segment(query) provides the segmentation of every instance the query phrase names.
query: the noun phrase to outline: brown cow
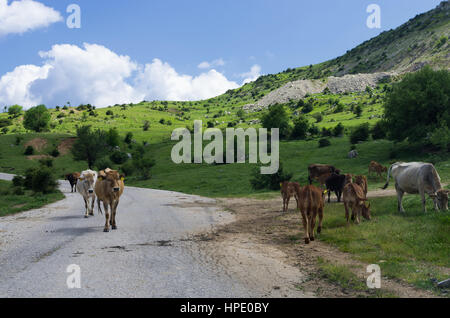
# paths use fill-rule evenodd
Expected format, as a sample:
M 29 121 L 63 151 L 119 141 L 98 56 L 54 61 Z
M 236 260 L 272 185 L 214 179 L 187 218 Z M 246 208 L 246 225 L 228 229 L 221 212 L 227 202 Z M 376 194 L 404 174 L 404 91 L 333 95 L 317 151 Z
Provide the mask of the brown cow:
M 373 161 L 371 161 L 371 162 L 369 165 L 369 174 L 368 174 L 370 177 L 370 173 L 373 172 L 377 173 L 377 174 L 382 180 L 382 173 L 385 172 L 387 173 L 387 167 L 383 166 L 377 162 Z
M 79 172 L 76 172 L 68 174 L 64 177 L 69 181 L 71 188 L 71 192 L 73 193 L 74 191 L 77 192 L 76 186 L 78 181 L 80 177 L 81 176 Z
M 104 232 L 109 232 L 110 224 L 113 230 L 117 230 L 116 220 L 116 216 L 117 208 L 119 204 L 121 195 L 123 194 L 124 188 L 124 175 L 119 173 L 118 171 L 112 170 L 108 168 L 108 169 L 99 172 L 98 178 L 95 187 L 95 193 L 97 197 L 97 202 L 99 211 L 101 212 L 100 202 L 102 200 L 105 211 L 105 217 L 106 221 L 105 225 Z
M 329 165 L 317 164 L 313 164 L 308 167 L 308 171 L 309 173 L 308 178 L 310 185 L 312 184 L 313 180 L 319 180 L 319 178 L 323 175 L 328 175 L 328 178 L 331 174 L 335 173 L 336 174 L 340 174 L 340 170 L 335 168 L 336 167 Z M 322 185 L 325 184 L 326 178 L 321 181 L 323 181 Z
M 367 196 L 368 190 L 368 184 L 366 176 L 360 175 L 355 177 L 355 183 L 360 186 L 363 190 L 365 194 L 365 196 Z
M 293 197 L 295 198 L 297 202 L 297 207 L 298 205 L 298 199 L 296 190 L 296 186 L 300 186 L 298 183 L 285 181 L 286 182 L 284 182 L 280 184 L 281 188 L 281 193 L 283 200 L 283 212 L 287 212 L 290 199 Z
M 347 223 L 349 223 L 349 207 L 352 211 L 352 220 L 356 220 L 356 224 L 360 224 L 360 219 L 361 213 L 367 220 L 371 220 L 370 211 L 370 203 L 367 207 L 365 203 L 367 200 L 366 196 L 364 193 L 363 189 L 358 185 L 354 183 L 348 183 L 344 188 L 343 194 L 343 198 L 345 210 L 346 215 Z
M 311 185 L 309 185 L 302 188 L 300 186 L 296 186 L 296 189 L 299 200 L 298 203 L 298 209 L 300 209 L 302 216 L 303 225 L 305 233 L 305 243 L 308 244 L 316 239 L 314 237 L 314 232 L 317 215 L 319 215 L 319 224 L 316 232 L 320 235 L 322 228 L 324 205 L 324 193 L 321 189 Z

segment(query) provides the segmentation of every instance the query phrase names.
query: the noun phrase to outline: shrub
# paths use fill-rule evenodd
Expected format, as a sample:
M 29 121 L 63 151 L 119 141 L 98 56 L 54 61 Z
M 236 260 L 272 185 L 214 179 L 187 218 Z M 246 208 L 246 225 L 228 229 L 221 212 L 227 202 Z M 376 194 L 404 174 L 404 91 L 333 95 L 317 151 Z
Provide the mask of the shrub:
M 318 127 L 319 126 L 313 125 L 312 124 L 308 130 L 309 133 L 313 136 L 315 136 L 319 134 L 320 132 L 320 131 Z
M 24 155 L 29 156 L 34 154 L 34 148 L 31 146 L 27 146 L 27 148 L 25 150 Z
M 313 108 L 313 104 L 311 102 L 307 102 L 309 103 L 306 103 L 304 107 L 302 109 L 302 113 L 305 114 L 312 112 Z
M 91 131 L 91 126 L 85 126 L 77 128 L 77 139 L 73 146 L 71 150 L 75 160 L 83 160 L 87 161 L 89 167 L 91 170 L 95 162 L 106 154 L 108 150 L 107 139 L 107 133 L 99 129 L 95 131 Z
M 120 136 L 118 131 L 117 128 L 110 128 L 106 134 L 106 139 L 107 145 L 111 147 L 112 148 L 119 146 L 120 142 Z
M 343 136 L 345 128 L 344 127 L 342 124 L 343 123 L 339 123 L 338 125 L 334 127 L 333 132 L 332 131 L 333 136 L 338 137 Z
M 291 139 L 302 140 L 306 139 L 309 126 L 309 122 L 308 121 L 305 117 L 301 116 L 294 120 L 294 127 L 291 134 Z
M 126 135 L 125 139 L 124 140 L 125 143 L 127 144 L 131 144 L 133 137 L 133 133 L 129 132 Z
M 316 121 L 316 123 L 319 123 L 323 121 L 323 115 L 321 113 L 317 113 L 312 116 Z
M 12 194 L 17 196 L 21 196 L 25 195 L 25 193 L 22 187 L 13 187 L 12 190 Z
M 150 128 L 150 123 L 149 121 L 145 121 L 143 126 L 143 130 L 146 131 L 148 131 Z
M 106 113 L 106 115 L 111 116 L 115 115 L 114 114 L 112 110 L 108 110 Z
M 141 177 L 144 180 L 149 180 L 151 176 L 150 169 L 155 165 L 155 161 L 151 159 L 147 158 L 140 158 L 138 159 L 133 159 L 133 163 L 134 169 Z
M 361 117 L 361 116 L 363 112 L 363 110 L 361 106 L 359 105 L 357 105 L 354 109 L 353 113 L 354 111 L 354 113 L 358 118 Z
M 50 112 L 48 110 L 45 105 L 39 105 L 28 110 L 25 114 L 23 123 L 24 127 L 28 130 L 32 130 L 36 132 L 41 132 L 47 130 L 50 122 L 51 118 Z
M 270 131 L 273 128 L 279 128 L 279 133 L 281 138 L 285 138 L 289 137 L 290 133 L 289 121 L 289 117 L 283 105 L 278 104 L 270 107 L 268 112 L 262 116 L 262 126 Z
M 323 127 L 321 131 L 321 136 L 324 137 L 331 137 L 333 134 L 332 130 L 328 128 Z
M 38 168 L 32 168 L 27 170 L 25 174 L 25 187 L 32 190 L 36 193 L 42 193 L 46 194 L 50 193 L 55 192 L 57 187 L 57 183 L 50 169 L 46 167 L 40 167 Z
M 128 161 L 129 158 L 127 153 L 120 151 L 116 150 L 109 157 L 112 162 L 116 164 L 123 164 Z
M 352 144 L 356 144 L 363 141 L 367 141 L 369 137 L 369 125 L 370 124 L 366 123 L 359 126 L 354 129 L 353 130 L 350 137 L 350 140 Z
M 23 187 L 25 183 L 25 178 L 21 176 L 14 176 L 13 180 L 12 181 L 13 186 L 16 187 Z
M 55 147 L 55 148 L 51 150 L 49 154 L 53 157 L 55 158 L 59 157 L 60 153 L 58 149 Z
M 39 164 L 42 166 L 50 168 L 53 167 L 53 159 L 49 158 L 44 158 L 39 160 Z
M 123 173 L 127 176 L 130 176 L 134 174 L 135 166 L 134 168 L 133 162 L 129 161 L 128 161 L 123 165 L 122 165 L 121 169 Z
M 375 140 L 384 139 L 386 138 L 386 132 L 387 130 L 386 123 L 382 121 L 378 121 L 375 125 L 371 130 L 371 134 L 373 139 Z
M 23 108 L 21 106 L 17 105 L 13 105 L 8 108 L 8 114 L 13 117 L 15 118 L 19 116 L 22 112 Z
M 251 185 L 253 189 L 258 190 L 266 189 L 271 190 L 280 190 L 280 183 L 291 180 L 293 175 L 292 173 L 286 173 L 283 169 L 281 162 L 278 172 L 272 175 L 265 175 L 261 174 L 260 168 L 256 168 L 252 173 L 252 177 L 250 180 Z
M 319 140 L 319 148 L 322 148 L 327 147 L 331 145 L 331 142 L 327 139 L 323 138 Z
M 15 140 L 15 145 L 17 145 L 17 146 L 21 144 L 24 138 L 21 136 L 17 136 Z

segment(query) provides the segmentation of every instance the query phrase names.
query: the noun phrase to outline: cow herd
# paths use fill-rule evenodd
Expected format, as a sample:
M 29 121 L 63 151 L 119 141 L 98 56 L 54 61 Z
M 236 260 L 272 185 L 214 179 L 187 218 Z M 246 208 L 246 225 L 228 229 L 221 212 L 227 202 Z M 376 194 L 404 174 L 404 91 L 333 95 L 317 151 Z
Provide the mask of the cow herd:
M 96 199 L 99 212 L 103 213 L 101 209 L 101 204 L 102 202 L 105 212 L 105 223 L 104 232 L 109 232 L 110 228 L 117 230 L 116 217 L 117 209 L 124 190 L 124 175 L 119 173 L 120 172 L 108 168 L 97 173 L 96 171 L 88 170 L 84 171 L 81 173 L 73 173 L 66 175 L 66 179 L 70 182 L 72 193 L 75 186 L 75 192 L 78 192 L 83 198 L 85 205 L 85 218 L 87 218 L 94 215 L 94 208 Z
M 361 216 L 367 220 L 371 220 L 371 206 L 368 202 L 368 184 L 367 177 L 363 175 L 342 174 L 340 170 L 331 165 L 313 164 L 308 167 L 308 177 L 309 185 L 301 187 L 299 183 L 286 181 L 281 184 L 281 192 L 283 200 L 283 212 L 287 212 L 290 198 L 295 197 L 297 204 L 297 209 L 301 212 L 305 235 L 305 243 L 309 245 L 309 241 L 314 241 L 314 233 L 317 216 L 319 216 L 319 223 L 316 233 L 320 233 L 322 229 L 323 213 L 325 201 L 325 195 L 328 194 L 328 203 L 331 203 L 331 193 L 335 192 L 338 202 L 343 201 L 347 225 L 350 221 L 350 209 L 352 213 L 351 218 L 357 225 L 361 222 Z M 383 190 L 388 187 L 391 175 L 394 179 L 398 200 L 398 208 L 399 212 L 405 212 L 402 203 L 403 193 L 417 194 L 421 195 L 424 213 L 426 200 L 425 193 L 433 199 L 436 210 L 448 210 L 448 200 L 449 190 L 443 189 L 440 178 L 433 164 L 416 162 L 406 163 L 395 163 L 388 169 L 373 160 L 369 165 L 369 174 L 375 173 L 382 178 L 382 173 L 387 172 L 387 182 Z M 312 186 L 313 181 L 317 181 L 321 187 Z

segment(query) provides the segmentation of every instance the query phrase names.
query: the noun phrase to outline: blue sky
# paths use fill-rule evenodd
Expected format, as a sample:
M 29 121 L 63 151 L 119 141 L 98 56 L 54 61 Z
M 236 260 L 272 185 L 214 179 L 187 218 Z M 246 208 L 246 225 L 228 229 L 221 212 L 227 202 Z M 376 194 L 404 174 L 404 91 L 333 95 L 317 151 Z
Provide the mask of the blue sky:
M 190 82 L 186 77 L 181 85 L 193 90 L 192 94 L 174 93 L 157 91 L 168 91 L 167 85 L 151 82 L 140 83 L 141 90 L 149 89 L 152 93 L 137 95 L 130 92 L 127 96 L 185 99 L 194 99 L 208 93 L 212 94 L 218 90 L 220 85 L 228 86 L 241 85 L 247 76 L 280 72 L 287 68 L 317 63 L 342 55 L 348 50 L 386 30 L 397 27 L 416 15 L 432 9 L 439 4 L 440 0 L 334 0 L 312 1 L 290 0 L 231 0 L 225 1 L 207 0 L 113 0 L 41 0 L 37 1 L 60 13 L 62 19 L 47 26 L 35 28 L 23 33 L 0 34 L 0 76 L 14 71 L 17 66 L 30 65 L 41 67 L 47 63 L 53 68 L 61 66 L 57 57 L 42 57 L 37 53 L 51 51 L 54 45 L 68 44 L 82 48 L 84 43 L 97 44 L 119 56 L 128 56 L 131 64 L 118 71 L 124 89 L 135 88 L 136 73 L 157 58 L 162 63 L 149 68 L 147 73 L 142 72 L 141 77 L 174 72 L 180 77 L 184 75 L 192 77 Z M 381 6 L 382 29 L 369 29 L 366 25 L 366 8 L 371 2 Z M 66 7 L 73 2 L 81 7 L 81 29 L 70 29 L 66 27 Z M 200 92 L 197 87 L 203 82 L 192 83 L 198 77 L 213 69 L 225 78 L 217 74 L 209 75 L 219 79 L 218 85 L 207 92 Z M 61 103 L 62 94 L 56 92 L 47 96 L 36 96 L 36 88 L 27 99 L 34 102 Z M 11 93 L 7 99 L 0 82 L 0 104 L 13 103 Z M 81 92 L 71 95 L 76 102 L 88 102 Z M 45 90 L 46 86 L 43 79 L 48 75 L 42 75 L 39 83 L 27 83 Z M 203 61 L 212 64 L 210 68 L 198 68 Z M 246 74 L 256 64 L 253 74 Z M 79 85 L 75 83 L 74 87 L 83 90 Z M 23 76 L 17 71 L 13 76 Z M 213 64 L 217 59 L 222 62 Z M 55 81 L 62 79 L 55 76 Z

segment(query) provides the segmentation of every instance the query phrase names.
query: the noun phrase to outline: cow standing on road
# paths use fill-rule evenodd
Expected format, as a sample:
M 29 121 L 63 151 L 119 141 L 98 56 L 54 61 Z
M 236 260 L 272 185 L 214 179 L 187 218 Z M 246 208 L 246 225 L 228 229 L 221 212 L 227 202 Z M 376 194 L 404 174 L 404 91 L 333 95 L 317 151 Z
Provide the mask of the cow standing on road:
M 345 185 L 346 185 L 347 181 L 347 179 L 346 175 L 342 175 L 332 174 L 326 181 L 326 186 L 328 193 L 328 203 L 332 202 L 331 201 L 331 192 L 335 192 L 337 199 L 338 202 L 341 202 L 342 193 Z
M 97 172 L 91 170 L 87 170 L 82 172 L 76 187 L 78 189 L 78 193 L 83 197 L 85 204 L 85 218 L 87 218 L 94 215 L 95 196 L 94 189 L 97 179 Z
M 297 202 L 297 207 L 298 205 L 298 199 L 296 190 L 296 186 L 301 186 L 297 183 L 291 182 L 286 181 L 282 183 L 281 184 L 281 193 L 283 200 L 283 212 L 287 212 L 288 210 L 289 202 L 292 196 L 295 198 Z
M 395 183 L 395 188 L 397 192 L 398 202 L 398 210 L 403 213 L 405 212 L 402 203 L 404 193 L 415 194 L 420 194 L 423 206 L 423 210 L 426 214 L 426 198 L 425 194 L 428 194 L 434 201 L 435 210 L 448 210 L 448 195 L 450 191 L 442 188 L 441 180 L 433 164 L 418 162 L 413 162 L 409 163 L 394 163 L 389 169 L 387 177 L 387 182 L 383 189 L 385 189 L 389 186 L 390 176 L 393 176 Z
M 68 174 L 64 177 L 66 177 L 66 180 L 68 180 L 70 184 L 72 193 L 77 191 L 76 187 L 78 180 L 80 176 L 80 173 L 76 172 Z
M 119 173 L 118 171 L 112 170 L 108 168 L 108 169 L 99 172 L 98 178 L 95 187 L 95 193 L 97 197 L 98 208 L 101 213 L 100 201 L 102 200 L 105 211 L 105 218 L 106 220 L 105 225 L 104 232 L 109 232 L 110 226 L 111 226 L 113 230 L 117 230 L 116 219 L 117 208 L 119 204 L 121 195 L 123 194 L 124 188 L 124 175 Z
M 314 232 L 317 215 L 319 216 L 319 224 L 316 232 L 320 235 L 322 228 L 324 205 L 324 193 L 321 189 L 311 185 L 309 185 L 302 188 L 300 186 L 296 186 L 297 195 L 299 199 L 298 202 L 298 209 L 301 211 L 303 224 L 305 235 L 304 239 L 306 244 L 310 244 L 310 241 L 315 241 Z
M 346 216 L 347 223 L 349 223 L 349 209 L 353 210 L 352 211 L 352 215 L 351 219 L 356 221 L 356 225 L 360 223 L 361 213 L 367 220 L 371 220 L 370 211 L 370 203 L 367 207 L 366 204 L 367 198 L 362 187 L 354 183 L 348 183 L 344 188 L 343 194 L 343 198 Z

